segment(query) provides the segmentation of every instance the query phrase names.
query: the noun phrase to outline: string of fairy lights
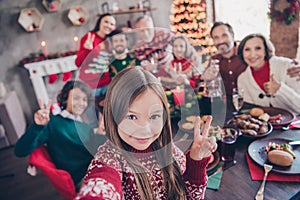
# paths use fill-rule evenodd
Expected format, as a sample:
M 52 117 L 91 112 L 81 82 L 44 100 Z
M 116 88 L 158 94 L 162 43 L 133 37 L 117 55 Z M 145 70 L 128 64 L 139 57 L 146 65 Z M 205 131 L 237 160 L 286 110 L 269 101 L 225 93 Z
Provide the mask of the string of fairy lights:
M 203 54 L 213 54 L 216 50 L 210 37 L 210 25 L 207 21 L 206 6 L 206 0 L 173 0 L 173 3 L 171 9 L 170 22 L 171 20 L 171 30 L 178 35 L 183 35 L 188 38 L 191 44 L 197 49 L 198 53 Z

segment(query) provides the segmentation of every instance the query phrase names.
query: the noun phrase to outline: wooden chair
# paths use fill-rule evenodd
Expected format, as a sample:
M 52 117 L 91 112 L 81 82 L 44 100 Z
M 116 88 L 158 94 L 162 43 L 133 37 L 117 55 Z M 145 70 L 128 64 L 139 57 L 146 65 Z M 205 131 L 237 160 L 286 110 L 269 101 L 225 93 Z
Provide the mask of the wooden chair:
M 49 180 L 60 194 L 66 199 L 69 200 L 73 199 L 76 195 L 76 191 L 74 183 L 71 176 L 67 171 L 59 169 L 58 170 L 52 161 L 44 145 L 37 148 L 30 154 L 29 161 L 30 167 L 34 166 L 35 167 L 36 167 L 46 175 Z

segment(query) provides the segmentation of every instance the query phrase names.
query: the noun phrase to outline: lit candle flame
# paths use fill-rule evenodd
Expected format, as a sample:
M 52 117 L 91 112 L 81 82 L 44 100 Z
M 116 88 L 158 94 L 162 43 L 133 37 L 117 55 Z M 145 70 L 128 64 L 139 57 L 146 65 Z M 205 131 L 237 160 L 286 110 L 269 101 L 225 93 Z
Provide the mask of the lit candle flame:
M 42 47 L 45 47 L 46 46 L 46 42 L 44 41 L 42 41 L 41 44 Z

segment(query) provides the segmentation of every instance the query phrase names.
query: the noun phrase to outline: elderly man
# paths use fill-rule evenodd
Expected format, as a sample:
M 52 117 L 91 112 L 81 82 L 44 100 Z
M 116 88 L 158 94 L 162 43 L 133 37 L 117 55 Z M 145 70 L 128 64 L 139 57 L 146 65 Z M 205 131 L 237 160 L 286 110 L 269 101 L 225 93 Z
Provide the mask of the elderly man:
M 163 66 L 168 63 L 173 59 L 171 41 L 174 36 L 171 32 L 161 28 L 154 28 L 154 24 L 152 19 L 149 15 L 144 15 L 136 20 L 135 27 L 139 36 L 139 40 L 137 42 L 135 46 L 135 55 L 137 59 L 141 62 L 141 66 L 147 70 L 153 72 L 154 74 Z

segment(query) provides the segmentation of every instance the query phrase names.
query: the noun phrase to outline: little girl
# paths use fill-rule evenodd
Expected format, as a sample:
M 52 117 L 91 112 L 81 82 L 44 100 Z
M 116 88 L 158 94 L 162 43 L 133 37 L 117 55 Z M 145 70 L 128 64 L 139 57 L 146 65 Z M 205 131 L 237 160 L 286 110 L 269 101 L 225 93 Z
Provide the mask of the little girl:
M 82 186 L 76 198 L 77 199 L 140 199 L 144 200 L 161 199 L 170 199 L 174 200 L 179 199 L 204 199 L 204 194 L 206 189 L 207 181 L 206 169 L 211 153 L 215 151 L 217 147 L 215 138 L 207 136 L 212 117 L 209 117 L 201 136 L 200 131 L 200 117 L 197 117 L 194 133 L 194 140 L 189 151 L 186 155 L 173 144 L 167 100 L 163 89 L 159 81 L 149 72 L 139 67 L 124 70 L 115 76 L 108 89 L 104 106 L 104 118 L 106 133 L 108 140 L 105 144 L 99 147 L 98 152 L 90 165 Z
M 49 100 L 48 105 L 44 105 L 42 101 L 39 101 L 40 109 L 34 113 L 34 122 L 28 129 L 24 135 L 16 143 L 14 151 L 16 156 L 23 157 L 28 155 L 35 149 L 41 145 L 46 144 L 47 150 L 53 162 L 58 169 L 62 169 L 70 173 L 75 185 L 79 183 L 85 174 L 89 164 L 93 158 L 97 148 L 104 140 L 103 136 L 93 134 L 91 127 L 88 124 L 83 122 L 81 116 L 86 109 L 91 99 L 91 93 L 89 87 L 81 81 L 68 81 L 57 96 L 57 100 L 62 110 L 60 114 L 51 116 L 50 111 L 51 102 Z
M 174 58 L 164 69 L 165 73 L 167 73 L 169 77 L 171 77 L 178 84 L 184 84 L 188 85 L 189 83 L 192 87 L 196 87 L 193 79 L 195 74 L 196 76 L 200 75 L 203 71 L 204 70 L 200 57 L 195 50 L 193 46 L 191 46 L 187 38 L 183 36 L 178 36 L 173 39 L 172 43 L 173 53 Z M 161 74 L 165 74 L 162 71 Z M 167 78 L 162 78 L 163 80 Z

